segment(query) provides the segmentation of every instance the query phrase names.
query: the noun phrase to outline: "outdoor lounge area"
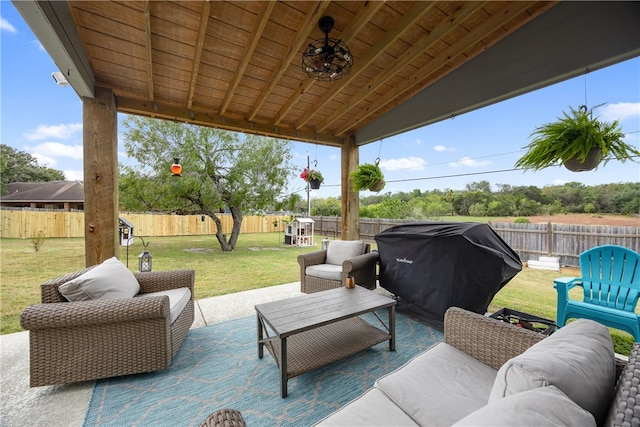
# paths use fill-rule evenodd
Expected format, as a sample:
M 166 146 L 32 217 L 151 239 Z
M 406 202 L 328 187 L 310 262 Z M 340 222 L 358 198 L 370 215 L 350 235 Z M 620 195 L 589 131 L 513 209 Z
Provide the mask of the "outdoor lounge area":
M 196 319 L 173 365 L 165 372 L 124 376 L 105 380 L 30 388 L 28 382 L 28 331 L 0 337 L 3 403 L 0 421 L 3 426 L 41 425 L 56 426 L 123 425 L 199 425 L 211 412 L 238 407 L 250 425 L 376 425 L 459 425 L 484 425 L 531 425 L 536 422 L 567 425 L 624 425 L 623 420 L 637 419 L 636 385 L 640 375 L 639 347 L 635 347 L 628 361 L 615 357 L 607 329 L 588 320 L 582 320 L 545 339 L 544 335 L 457 308 L 446 313 L 444 334 L 404 317 L 397 318 L 398 348 L 393 353 L 384 347 L 367 350 L 290 381 L 290 396 L 282 399 L 277 382 L 277 369 L 271 358 L 258 359 L 255 344 L 255 305 L 301 296 L 299 281 L 287 284 L 196 301 Z M 220 350 L 231 359 L 219 362 L 224 371 L 215 371 L 216 360 L 201 360 L 202 354 Z M 336 403 L 327 404 L 332 388 L 355 389 Z M 212 398 L 209 383 L 220 376 L 228 377 L 223 390 L 215 390 Z M 469 374 L 481 385 L 482 393 L 469 393 Z M 517 376 L 538 371 L 539 378 L 520 381 Z M 242 354 L 252 360 L 253 367 L 248 370 Z M 563 366 L 560 370 L 549 368 L 550 360 Z M 498 397 L 496 386 L 501 380 L 505 388 Z M 544 417 L 540 419 L 539 402 L 544 402 Z M 455 375 L 465 376 L 464 388 Z M 206 330 L 215 331 L 213 338 L 203 334 Z M 376 353 L 389 355 L 380 361 Z M 535 365 L 540 356 L 545 362 L 541 365 Z M 367 382 L 361 385 L 363 369 Z M 257 399 L 246 391 L 257 391 Z M 519 401 L 513 396 L 527 394 Z M 566 362 L 577 357 L 580 363 Z M 385 294 L 379 287 L 375 292 Z
M 29 346 L 28 331 L 17 333 L 0 336 L 0 354 L 2 404 L 0 415 L 0 425 L 5 426 L 41 425 L 54 426 L 82 426 L 86 413 L 96 381 L 88 381 L 70 384 L 29 388 Z M 289 284 L 209 298 L 195 301 L 195 318 L 192 329 L 249 316 L 255 316 L 254 305 L 286 298 L 301 295 L 299 281 Z M 276 384 L 273 391 L 280 392 Z
M 124 2 L 12 1 L 82 101 L 85 202 L 85 264 L 93 266 L 118 253 L 118 114 L 141 116 L 340 148 L 342 240 L 360 239 L 359 193 L 351 188 L 350 174 L 360 165 L 360 147 L 574 77 L 639 55 L 636 18 L 640 6 L 633 2 L 194 2 Z M 29 331 L 0 336 L 2 404 L 0 416 L 1 426 L 198 425 L 213 411 L 225 408 L 239 409 L 250 425 L 314 425 L 352 402 L 349 410 L 327 421 L 349 426 L 355 420 L 371 425 L 361 414 L 379 403 L 368 392 L 377 382 L 432 348 L 447 348 L 440 358 L 451 369 L 473 370 L 502 347 L 475 342 L 469 353 L 463 350 L 464 327 L 482 325 L 520 335 L 519 329 L 481 316 L 449 323 L 463 333 L 444 333 L 405 316 L 389 316 L 389 344 L 383 341 L 349 357 L 292 379 L 274 356 L 261 358 L 261 320 L 254 306 L 301 295 L 299 282 L 194 301 L 195 320 L 167 370 L 55 386 L 29 387 Z M 553 384 L 562 391 L 600 389 L 596 402 L 568 393 L 573 404 L 560 405 L 557 420 L 576 420 L 565 408 L 569 406 L 581 414 L 577 425 L 622 424 L 625 417 L 639 419 L 635 394 L 640 372 L 633 353 L 614 397 L 616 368 L 610 344 L 600 332 L 601 342 L 592 343 L 598 361 L 583 361 L 581 374 L 559 369 L 584 381 L 550 381 L 543 375 L 502 390 L 502 401 L 523 390 Z M 329 71 L 300 63 L 315 52 L 304 47 L 331 31 L 346 44 L 338 50 L 347 63 Z M 474 409 L 481 411 L 494 394 L 489 385 L 505 377 L 509 358 L 520 353 L 500 353 L 484 372 L 483 397 L 475 396 Z M 411 413 L 413 424 L 450 424 L 472 414 L 457 412 L 440 422 Z M 411 391 L 427 389 L 442 400 L 422 399 L 421 405 L 446 401 L 451 388 L 424 387 L 415 382 Z M 383 401 L 400 416 L 417 408 L 400 392 L 399 402 Z M 584 347 L 581 338 L 567 342 L 554 338 L 559 356 Z M 475 394 L 468 380 L 445 383 L 460 393 Z M 591 382 L 589 372 L 604 366 L 602 382 Z M 468 424 L 492 421 L 482 413 Z M 274 352 L 287 355 L 284 339 Z M 465 404 L 451 398 L 452 411 Z M 68 365 L 77 361 L 70 351 Z M 440 372 L 440 384 L 448 382 Z

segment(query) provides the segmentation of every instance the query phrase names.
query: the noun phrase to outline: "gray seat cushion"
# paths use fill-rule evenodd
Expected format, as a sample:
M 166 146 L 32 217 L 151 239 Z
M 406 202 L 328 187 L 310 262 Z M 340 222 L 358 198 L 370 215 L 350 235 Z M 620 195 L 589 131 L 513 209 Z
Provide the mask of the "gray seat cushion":
M 305 269 L 305 274 L 308 276 L 318 277 L 319 278 L 331 280 L 341 281 L 342 265 L 324 264 L 318 264 L 316 265 L 311 265 Z
M 397 406 L 382 392 L 374 388 L 370 390 L 347 405 L 319 422 L 317 426 L 342 426 L 346 427 L 351 426 L 355 427 L 384 426 L 419 426 Z
M 146 297 L 161 296 L 165 295 L 169 297 L 170 311 L 170 325 L 174 322 L 182 312 L 191 298 L 191 293 L 189 288 L 183 287 L 185 288 L 180 288 L 161 291 L 137 295 L 136 297 L 142 298 Z
M 450 345 L 445 343 L 439 343 L 422 353 L 397 370 L 377 380 L 375 385 L 420 425 L 451 425 L 462 418 L 486 405 L 496 376 L 497 371 Z

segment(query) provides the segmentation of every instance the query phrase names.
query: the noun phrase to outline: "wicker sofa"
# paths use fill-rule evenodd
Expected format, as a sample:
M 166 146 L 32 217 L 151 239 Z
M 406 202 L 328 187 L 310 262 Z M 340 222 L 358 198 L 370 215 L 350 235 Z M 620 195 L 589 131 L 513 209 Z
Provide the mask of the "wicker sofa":
M 596 322 L 582 319 L 568 325 L 549 337 L 458 308 L 450 308 L 445 315 L 445 340 L 422 353 L 397 370 L 378 379 L 372 389 L 321 421 L 320 426 L 423 425 L 525 426 L 534 425 L 569 425 L 580 426 L 601 425 L 640 425 L 640 399 L 637 395 L 640 381 L 640 344 L 636 343 L 627 364 L 615 358 L 608 329 Z
M 46 282 L 41 285 L 41 303 L 27 307 L 21 316 L 21 326 L 29 331 L 30 349 L 30 387 L 67 383 L 160 370 L 168 368 L 194 320 L 194 300 L 193 296 L 195 273 L 191 270 L 133 273 L 141 289 L 136 297 L 124 299 L 104 299 L 70 302 L 58 291 L 60 286 L 91 271 L 96 265 Z M 177 304 L 178 312 L 170 312 Z M 181 300 L 174 304 L 176 294 Z
M 329 242 L 329 248 L 299 255 L 297 259 L 300 266 L 301 293 L 312 293 L 341 287 L 345 285 L 348 276 L 354 277 L 355 283 L 368 289 L 375 289 L 377 285 L 377 264 L 379 257 L 378 252 L 370 252 L 370 244 L 363 241 L 344 241 L 334 240 Z M 339 252 L 348 253 L 344 245 L 361 245 L 361 250 L 350 256 L 341 256 Z M 337 255 L 332 257 L 332 250 L 335 254 L 339 250 Z

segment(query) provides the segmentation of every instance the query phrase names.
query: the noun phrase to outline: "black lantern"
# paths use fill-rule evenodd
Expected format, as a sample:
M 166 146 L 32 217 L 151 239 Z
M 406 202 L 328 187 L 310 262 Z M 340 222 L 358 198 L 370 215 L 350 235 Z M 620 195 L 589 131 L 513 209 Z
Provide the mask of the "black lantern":
M 139 266 L 138 268 L 139 272 L 151 272 L 152 270 L 152 256 L 149 252 L 145 250 L 139 256 Z
M 139 255 L 139 259 L 138 272 L 152 272 L 152 255 L 145 249 L 149 246 L 149 242 L 145 242 L 142 237 L 138 236 L 142 240 L 143 248 L 144 246 L 143 252 Z

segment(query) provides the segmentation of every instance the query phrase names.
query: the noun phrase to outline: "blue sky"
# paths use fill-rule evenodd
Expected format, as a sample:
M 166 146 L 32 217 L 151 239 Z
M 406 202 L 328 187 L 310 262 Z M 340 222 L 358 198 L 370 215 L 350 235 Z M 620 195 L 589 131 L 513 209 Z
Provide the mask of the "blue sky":
M 562 112 L 585 103 L 590 107 L 603 104 L 596 112 L 604 121 L 620 120 L 627 143 L 640 148 L 640 57 L 630 60 L 469 113 L 361 147 L 360 162 L 374 162 L 378 157 L 388 183 L 383 192 L 442 189 L 462 189 L 469 183 L 486 180 L 494 186 L 499 184 L 544 186 L 576 181 L 589 185 L 618 182 L 640 182 L 640 163 L 612 161 L 592 172 L 572 173 L 561 167 L 549 168 L 539 172 L 499 171 L 513 168 L 517 159 L 523 155 L 531 133 L 536 127 L 556 119 Z M 82 179 L 82 102 L 72 88 L 57 86 L 50 74 L 58 69 L 10 2 L 0 0 L 0 92 L 1 142 L 33 155 L 43 164 L 63 171 L 68 180 Z M 294 163 L 298 168 L 289 189 L 304 194 L 305 184 L 297 175 L 306 166 L 308 154 L 312 166 L 322 171 L 326 181 L 320 190 L 312 190 L 312 197 L 340 197 L 340 149 L 305 143 L 294 143 Z M 122 153 L 119 161 L 127 161 Z M 374 194 L 362 191 L 361 196 Z

